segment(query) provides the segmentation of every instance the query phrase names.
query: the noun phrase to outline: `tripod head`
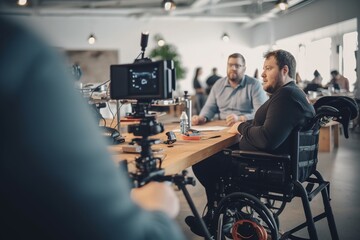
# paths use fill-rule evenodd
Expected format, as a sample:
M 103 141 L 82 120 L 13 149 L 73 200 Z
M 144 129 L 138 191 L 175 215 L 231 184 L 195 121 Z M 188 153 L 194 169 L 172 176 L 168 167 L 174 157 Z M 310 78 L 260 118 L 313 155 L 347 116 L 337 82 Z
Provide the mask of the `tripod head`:
M 154 144 L 160 143 L 160 139 L 149 139 L 149 137 L 160 133 L 164 131 L 164 128 L 162 124 L 157 122 L 154 115 L 150 115 L 145 112 L 138 112 L 138 116 L 143 116 L 141 119 L 139 124 L 128 125 L 128 132 L 132 133 L 136 136 L 141 136 L 141 138 L 135 138 L 132 140 L 141 146 L 141 150 L 140 157 L 136 158 L 136 173 L 129 173 L 134 182 L 135 187 L 138 187 L 144 185 L 158 176 L 163 176 L 165 172 L 161 167 L 162 159 L 154 156 L 151 147 Z M 147 108 L 145 108 L 138 108 L 143 110 Z

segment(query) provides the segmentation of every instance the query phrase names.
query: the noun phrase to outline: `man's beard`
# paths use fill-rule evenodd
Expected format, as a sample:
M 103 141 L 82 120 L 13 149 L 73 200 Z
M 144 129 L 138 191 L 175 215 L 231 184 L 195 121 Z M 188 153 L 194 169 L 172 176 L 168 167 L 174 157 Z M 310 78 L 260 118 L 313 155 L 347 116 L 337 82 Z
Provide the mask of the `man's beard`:
M 237 74 L 229 74 L 228 78 L 229 80 L 230 81 L 234 83 L 239 83 L 240 81 L 239 75 Z
M 279 85 L 281 74 L 279 73 L 276 80 L 276 84 L 273 86 L 274 85 L 269 85 L 267 89 L 265 91 L 270 94 L 272 94 L 278 90 L 281 86 Z

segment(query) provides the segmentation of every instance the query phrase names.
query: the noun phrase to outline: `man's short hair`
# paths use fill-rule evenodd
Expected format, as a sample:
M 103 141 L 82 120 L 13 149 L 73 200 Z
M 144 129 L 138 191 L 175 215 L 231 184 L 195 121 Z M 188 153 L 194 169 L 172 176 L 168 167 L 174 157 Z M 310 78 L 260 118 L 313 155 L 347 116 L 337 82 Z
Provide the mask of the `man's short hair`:
M 331 75 L 336 76 L 340 73 L 336 70 L 332 70 L 331 73 Z
M 235 53 L 231 54 L 228 58 L 228 59 L 233 58 L 238 58 L 242 59 L 242 60 L 245 66 L 246 64 L 246 63 L 245 59 L 243 55 L 239 53 Z
M 318 70 L 315 70 L 313 74 L 314 74 L 315 77 L 319 77 L 320 76 L 320 72 L 319 74 Z
M 271 51 L 265 54 L 265 59 L 269 59 L 272 55 L 275 58 L 279 67 L 279 69 L 281 69 L 286 65 L 288 66 L 289 70 L 289 71 L 288 75 L 292 78 L 294 79 L 295 78 L 296 70 L 296 61 L 294 57 L 291 53 L 284 50 L 274 50 L 276 51 Z

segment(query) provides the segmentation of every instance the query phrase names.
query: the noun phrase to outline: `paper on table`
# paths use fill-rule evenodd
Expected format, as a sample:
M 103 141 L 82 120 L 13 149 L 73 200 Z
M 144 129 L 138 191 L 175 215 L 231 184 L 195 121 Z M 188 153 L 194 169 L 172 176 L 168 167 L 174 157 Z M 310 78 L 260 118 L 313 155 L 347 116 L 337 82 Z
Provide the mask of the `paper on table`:
M 229 127 L 223 126 L 195 126 L 193 127 L 191 128 L 193 129 L 201 132 L 210 131 L 221 131 L 228 128 Z M 180 132 L 180 129 L 174 129 L 173 132 Z

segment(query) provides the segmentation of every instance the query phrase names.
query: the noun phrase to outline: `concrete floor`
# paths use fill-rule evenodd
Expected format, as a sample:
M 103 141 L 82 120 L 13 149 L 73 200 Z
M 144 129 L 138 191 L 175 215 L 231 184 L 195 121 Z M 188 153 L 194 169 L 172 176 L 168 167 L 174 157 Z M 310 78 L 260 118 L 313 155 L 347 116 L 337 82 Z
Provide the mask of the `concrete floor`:
M 359 187 L 360 179 L 360 130 L 358 126 L 356 130 L 350 131 L 350 135 L 349 139 L 345 139 L 342 134 L 340 140 L 339 147 L 330 153 L 320 153 L 319 158 L 318 169 L 326 180 L 331 181 L 330 192 L 332 201 L 331 202 L 340 239 L 348 240 L 351 239 L 358 239 L 360 235 L 360 229 L 357 225 L 360 221 L 360 185 Z M 304 220 L 301 201 L 299 199 L 295 199 L 287 205 L 284 211 L 280 216 L 280 229 L 286 230 Z M 181 211 L 177 219 L 188 240 L 198 240 L 202 238 L 192 233 L 184 221 L 185 217 L 192 214 L 190 209 L 182 193 L 178 193 L 181 203 Z M 194 187 L 188 185 L 188 189 L 199 212 L 201 214 L 206 201 L 203 188 L 199 183 Z M 324 219 L 316 223 L 319 240 L 331 239 L 326 220 Z M 323 208 L 320 194 L 311 203 L 313 215 L 320 213 Z M 308 237 L 307 232 L 305 231 L 299 234 L 303 237 Z M 192 175 L 191 168 L 188 175 Z

